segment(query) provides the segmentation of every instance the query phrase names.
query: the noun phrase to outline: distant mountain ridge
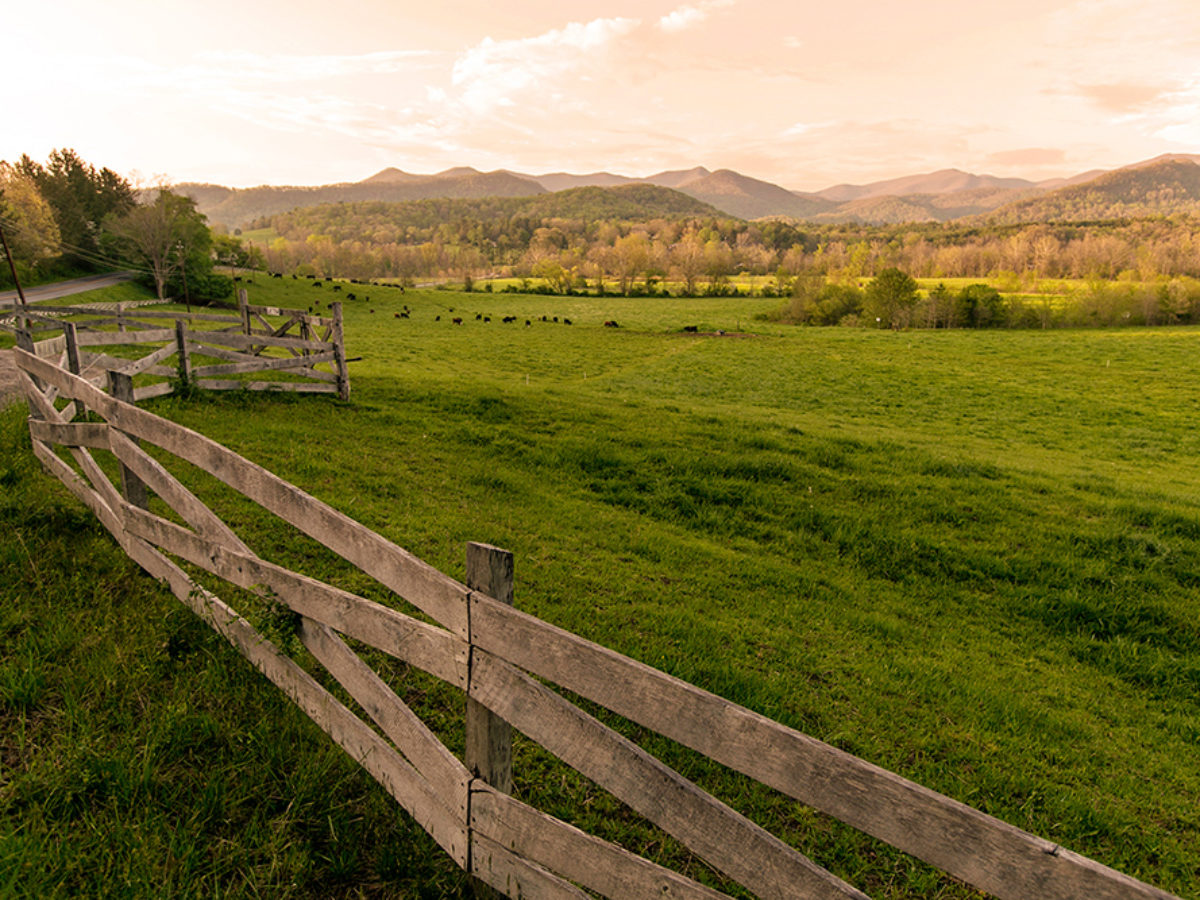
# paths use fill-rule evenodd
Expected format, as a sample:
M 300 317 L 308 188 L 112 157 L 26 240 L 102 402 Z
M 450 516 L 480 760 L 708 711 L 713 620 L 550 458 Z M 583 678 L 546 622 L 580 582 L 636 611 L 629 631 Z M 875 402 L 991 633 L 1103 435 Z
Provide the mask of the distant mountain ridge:
M 414 174 L 390 166 L 359 182 L 307 187 L 263 187 L 235 189 L 205 184 L 180 184 L 177 189 L 195 198 L 198 208 L 214 222 L 237 228 L 261 217 L 326 203 L 371 201 L 394 202 L 439 198 L 529 197 L 585 187 L 608 189 L 633 185 L 651 185 L 680 192 L 727 215 L 747 219 L 778 217 L 822 223 L 900 224 L 906 222 L 934 222 L 973 218 L 1001 221 L 1031 221 L 1029 217 L 1086 215 L 1091 218 L 1200 212 L 1194 179 L 1200 172 L 1200 154 L 1168 154 L 1112 170 L 1092 170 L 1072 177 L 1036 182 L 1025 179 L 978 175 L 952 168 L 860 185 L 840 184 L 812 193 L 795 191 L 728 169 L 709 170 L 705 167 L 666 171 L 640 178 L 603 172 L 579 175 L 563 172 L 534 175 L 506 170 L 485 173 L 464 165 L 431 175 Z

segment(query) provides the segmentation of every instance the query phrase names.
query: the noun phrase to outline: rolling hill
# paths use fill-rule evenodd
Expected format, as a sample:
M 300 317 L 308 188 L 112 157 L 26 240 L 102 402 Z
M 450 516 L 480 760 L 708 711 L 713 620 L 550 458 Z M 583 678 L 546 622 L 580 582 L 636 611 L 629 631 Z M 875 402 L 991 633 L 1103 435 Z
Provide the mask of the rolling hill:
M 1170 215 L 1182 213 L 1200 215 L 1200 166 L 1194 157 L 1172 156 L 1133 165 L 1109 172 L 1082 184 L 1071 185 L 1005 205 L 985 217 L 989 220 L 1002 224 L 1041 221 L 1049 222 L 1078 221 Z
M 469 167 L 454 167 L 433 175 L 420 175 L 389 167 L 359 182 L 309 187 L 262 187 L 235 189 L 209 184 L 180 184 L 176 189 L 191 196 L 209 220 L 235 229 L 255 220 L 300 208 L 331 203 L 400 202 L 423 200 L 533 197 L 583 189 L 654 187 L 679 192 L 727 216 L 748 219 L 776 217 L 823 223 L 896 224 L 907 222 L 940 222 L 976 218 L 997 222 L 1054 221 L 1114 218 L 1200 212 L 1200 155 L 1170 154 L 1109 171 L 1093 170 L 1072 177 L 1039 181 L 972 174 L 954 168 L 859 185 L 839 184 L 814 193 L 799 192 L 728 169 L 710 170 L 702 166 L 661 172 L 641 179 L 602 171 L 579 175 L 563 172 L 534 175 L 505 170 L 484 173 Z M 578 208 L 579 197 L 564 200 L 566 209 Z M 602 209 L 614 201 L 592 198 Z M 664 206 L 661 197 L 650 206 Z

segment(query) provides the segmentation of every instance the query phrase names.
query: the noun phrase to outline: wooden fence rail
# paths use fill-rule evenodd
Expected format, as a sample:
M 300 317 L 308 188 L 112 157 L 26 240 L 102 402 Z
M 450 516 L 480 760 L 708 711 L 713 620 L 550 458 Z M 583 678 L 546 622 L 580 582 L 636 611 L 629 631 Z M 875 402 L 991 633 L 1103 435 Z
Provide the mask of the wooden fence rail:
M 550 625 L 511 606 L 512 556 L 485 545 L 469 545 L 467 585 L 445 575 L 397 545 L 225 447 L 130 403 L 129 370 L 101 365 L 75 372 L 70 349 L 97 345 L 65 334 L 39 342 L 22 332 L 16 359 L 29 404 L 32 450 L 45 467 L 93 511 L 129 555 L 225 637 L 370 773 L 464 870 L 509 897 L 585 897 L 584 889 L 612 898 L 711 900 L 725 895 L 511 798 L 507 728 L 516 728 L 671 835 L 721 872 L 761 897 L 864 898 L 862 893 L 702 789 L 544 684 L 547 680 L 879 838 L 996 897 L 1105 900 L 1170 897 L 1156 889 L 641 663 Z M 263 559 L 146 448 L 151 445 L 206 472 L 341 556 L 432 619 L 434 624 Z M 463 690 L 468 702 L 466 762 L 457 758 L 349 644 L 347 637 L 405 662 Z M 300 642 L 364 712 L 361 718 L 190 573 L 196 569 L 284 604 L 298 617 Z M 241 351 L 267 345 L 268 336 L 225 333 Z M 92 452 L 111 452 L 121 473 L 119 489 Z M 148 373 L 166 357 L 137 362 Z
M 239 291 L 239 314 L 175 313 L 138 307 L 127 310 L 114 303 L 115 309 L 44 305 L 15 307 L 11 330 L 31 336 L 50 331 L 63 331 L 61 338 L 37 342 L 37 352 L 45 358 L 63 354 L 69 370 L 99 384 L 105 383 L 107 371 L 166 380 L 140 384 L 134 391 L 134 401 L 171 394 L 177 383 L 210 390 L 247 390 L 337 394 L 342 400 L 349 400 L 350 386 L 340 302 L 331 304 L 329 317 L 315 316 L 302 310 L 250 305 L 245 290 Z M 85 348 L 131 348 L 145 344 L 161 345 L 145 356 L 135 360 Z M 247 381 L 226 377 L 260 372 L 299 375 L 304 381 Z M 194 366 L 192 356 L 221 360 Z

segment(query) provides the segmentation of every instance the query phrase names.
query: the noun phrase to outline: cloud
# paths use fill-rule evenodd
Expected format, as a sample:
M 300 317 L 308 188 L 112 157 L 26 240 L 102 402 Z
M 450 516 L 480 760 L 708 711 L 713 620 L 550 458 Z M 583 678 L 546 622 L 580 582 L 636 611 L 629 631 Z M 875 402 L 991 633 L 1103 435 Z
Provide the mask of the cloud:
M 531 37 L 497 42 L 489 37 L 462 54 L 453 65 L 450 82 L 458 89 L 458 100 L 476 114 L 488 113 L 498 107 L 516 106 L 515 95 L 534 90 L 543 95 L 560 92 L 564 82 L 575 73 L 594 64 L 599 56 L 618 39 L 630 33 L 640 25 L 640 19 L 609 18 L 571 24 Z
M 1151 85 L 1132 83 L 1114 83 L 1108 84 L 1077 85 L 1079 93 L 1108 112 L 1120 115 L 1128 115 L 1151 111 L 1163 101 L 1175 88 L 1171 86 Z
M 1035 166 L 1060 164 L 1066 162 L 1066 153 L 1063 149 L 1051 148 L 1024 148 L 995 152 L 987 155 L 986 160 L 989 164 L 1008 166 L 1012 165 L 1017 166 L 1024 165 Z
M 697 5 L 679 7 L 659 19 L 658 26 L 665 33 L 677 33 L 690 28 L 706 20 L 711 14 L 715 10 L 732 6 L 736 0 L 708 0 Z

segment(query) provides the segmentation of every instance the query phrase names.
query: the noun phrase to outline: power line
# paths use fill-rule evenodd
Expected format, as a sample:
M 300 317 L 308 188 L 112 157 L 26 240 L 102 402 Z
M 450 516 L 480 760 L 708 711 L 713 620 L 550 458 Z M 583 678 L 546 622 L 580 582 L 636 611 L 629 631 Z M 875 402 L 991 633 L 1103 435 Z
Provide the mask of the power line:
M 60 251 L 68 252 L 90 263 L 106 266 L 118 270 L 130 270 L 149 275 L 154 275 L 153 270 L 106 256 L 98 252 L 67 243 L 60 239 L 53 242 Z M 38 238 L 43 237 L 32 229 L 14 219 L 9 219 L 0 214 L 0 223 L 28 236 Z

